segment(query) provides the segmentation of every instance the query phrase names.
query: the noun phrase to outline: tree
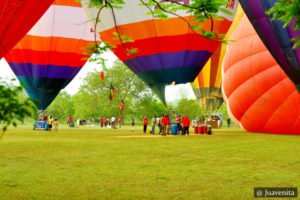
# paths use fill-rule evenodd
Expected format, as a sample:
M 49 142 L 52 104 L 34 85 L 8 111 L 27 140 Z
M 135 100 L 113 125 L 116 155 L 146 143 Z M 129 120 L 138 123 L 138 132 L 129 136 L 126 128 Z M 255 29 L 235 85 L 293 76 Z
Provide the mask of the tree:
M 175 108 L 177 112 L 183 116 L 188 115 L 190 119 L 195 119 L 196 117 L 200 117 L 204 114 L 206 114 L 206 111 L 202 110 L 198 104 L 196 99 L 193 99 L 181 98 L 178 103 L 176 107 Z
M 48 113 L 52 115 L 55 118 L 62 122 L 66 122 L 67 121 L 67 117 L 69 114 L 74 115 L 75 111 L 73 106 L 72 97 L 72 96 L 65 91 L 63 91 L 59 93 L 59 94 L 47 109 Z
M 95 72 L 89 73 L 85 79 L 83 84 L 80 89 L 78 93 L 73 96 L 73 101 L 75 112 L 75 116 L 81 118 L 99 118 L 100 116 L 109 117 L 114 116 L 118 116 L 121 114 L 120 109 L 121 100 L 125 100 L 125 106 L 124 111 L 121 113 L 124 114 L 123 118 L 128 117 L 133 117 L 132 113 L 137 113 L 136 109 L 137 106 L 141 105 L 140 103 L 149 99 L 153 100 L 155 97 L 151 90 L 143 81 L 124 65 L 121 61 L 117 60 L 114 64 L 112 68 L 109 68 L 106 72 L 107 76 L 106 76 L 104 81 L 101 80 L 99 76 L 99 72 Z M 113 100 L 111 102 L 109 98 L 111 85 L 113 85 L 115 89 Z
M 0 135 L 0 139 L 2 138 L 9 125 L 13 125 L 15 128 L 19 122 L 23 122 L 24 118 L 29 117 L 33 117 L 37 114 L 37 110 L 34 104 L 30 98 L 21 96 L 24 88 L 23 85 L 19 86 L 15 86 L 9 85 L 8 84 L 1 81 L 0 84 L 0 122 L 1 122 L 0 126 L 2 129 L 2 134 Z

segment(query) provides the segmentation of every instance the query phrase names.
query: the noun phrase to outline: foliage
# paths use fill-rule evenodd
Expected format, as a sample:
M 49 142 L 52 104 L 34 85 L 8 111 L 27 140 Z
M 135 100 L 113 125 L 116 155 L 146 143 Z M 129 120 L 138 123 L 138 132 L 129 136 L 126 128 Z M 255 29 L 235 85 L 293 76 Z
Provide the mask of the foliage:
M 284 27 L 286 27 L 290 24 L 292 20 L 295 20 L 295 24 L 293 28 L 295 30 L 300 30 L 300 0 L 280 0 L 274 5 L 275 6 L 266 13 L 270 15 L 273 14 L 273 19 L 280 20 L 284 22 Z M 296 37 L 291 40 L 295 41 L 294 48 L 300 47 L 300 36 Z
M 109 118 L 112 116 L 118 117 L 121 113 L 119 108 L 122 100 L 126 101 L 125 102 L 125 107 L 123 113 L 127 113 L 123 117 L 132 117 L 135 109 L 133 105 L 140 105 L 140 102 L 146 101 L 149 98 L 154 97 L 149 87 L 120 61 L 116 61 L 112 68 L 107 69 L 105 79 L 103 82 L 99 77 L 99 73 L 97 72 L 89 73 L 85 79 L 83 84 L 80 89 L 78 93 L 74 95 L 73 100 L 75 112 L 75 116 L 81 118 L 98 118 L 102 116 Z M 115 90 L 113 101 L 111 102 L 109 98 L 111 84 L 114 86 Z
M 198 100 L 194 99 L 181 98 L 178 103 L 176 107 L 175 108 L 177 112 L 183 116 L 188 115 L 190 119 L 195 119 L 196 117 L 200 117 L 205 114 L 206 114 L 206 111 L 202 110 L 197 102 L 197 101 Z
M 2 133 L 0 137 L 0 140 L 7 129 L 9 125 L 13 125 L 15 127 L 17 126 L 18 122 L 23 122 L 23 120 L 27 117 L 31 117 L 35 116 L 37 110 L 34 104 L 31 99 L 27 97 L 25 98 L 22 97 L 24 87 L 22 86 L 24 85 L 18 86 L 13 86 L 1 81 L 0 84 L 0 120 L 2 128 Z
M 67 117 L 69 114 L 74 115 L 75 111 L 73 106 L 72 97 L 72 96 L 65 91 L 62 91 L 51 104 L 48 108 L 47 110 L 48 114 L 53 116 L 53 117 L 57 119 L 61 122 L 65 122 L 67 121 Z

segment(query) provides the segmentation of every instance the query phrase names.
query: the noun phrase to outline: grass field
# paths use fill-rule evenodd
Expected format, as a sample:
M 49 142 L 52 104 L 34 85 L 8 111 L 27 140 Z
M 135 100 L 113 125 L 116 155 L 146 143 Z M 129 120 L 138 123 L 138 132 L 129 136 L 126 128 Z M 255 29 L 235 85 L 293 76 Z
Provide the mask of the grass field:
M 300 137 L 292 136 L 247 133 L 239 129 L 227 129 L 215 130 L 214 136 L 203 135 L 156 137 L 144 137 L 141 128 L 132 134 L 129 127 L 116 130 L 87 127 L 73 128 L 61 127 L 58 133 L 51 133 L 31 130 L 31 126 L 22 126 L 16 129 L 10 129 L 0 142 L 0 200 L 43 199 L 114 199 L 183 199 L 226 200 L 253 199 L 253 187 L 286 187 L 291 186 L 300 187 Z M 124 137 L 131 135 L 141 135 L 141 137 Z

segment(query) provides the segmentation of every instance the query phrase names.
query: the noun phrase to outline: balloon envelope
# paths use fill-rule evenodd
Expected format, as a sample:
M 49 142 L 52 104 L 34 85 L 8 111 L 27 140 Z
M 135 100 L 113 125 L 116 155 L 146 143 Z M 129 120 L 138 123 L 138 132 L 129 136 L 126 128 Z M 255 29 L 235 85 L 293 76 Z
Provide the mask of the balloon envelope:
M 200 107 L 208 111 L 213 111 L 218 109 L 223 103 L 222 90 L 221 92 L 222 75 L 221 75 L 223 59 L 226 52 L 227 44 L 222 44 L 214 53 L 205 65 L 197 77 L 191 85 Z M 238 25 L 244 13 L 241 7 L 239 6 L 236 13 L 234 20 L 224 39 L 228 40 L 232 33 Z
M 272 16 L 265 15 L 265 12 L 272 8 L 278 0 L 239 0 L 244 10 L 251 22 L 253 26 L 263 42 L 277 62 L 289 77 L 295 85 L 300 94 L 300 47 L 293 49 L 293 44 L 290 39 L 300 35 L 300 30 L 296 31 L 292 28 L 295 22 L 294 19 L 291 23 L 287 28 L 283 28 L 284 22 L 276 20 L 272 20 Z
M 286 134 L 300 134 L 300 96 L 293 84 L 274 59 L 262 42 L 251 25 L 246 16 L 244 16 L 239 25 L 233 34 L 230 39 L 237 41 L 229 46 L 223 62 L 223 81 L 222 86 L 223 96 L 230 114 L 234 122 L 248 131 L 255 132 Z
M 100 15 L 101 20 L 97 25 L 97 32 L 99 32 L 101 40 L 107 42 L 116 47 L 113 50 L 117 57 L 125 63 L 128 67 L 151 87 L 158 95 L 164 103 L 165 97 L 164 92 L 165 86 L 174 82 L 177 84 L 191 82 L 196 78 L 200 71 L 212 54 L 218 47 L 221 43 L 213 40 L 207 39 L 192 31 L 184 20 L 171 14 L 167 20 L 154 18 L 152 15 L 146 15 L 150 11 L 147 7 L 138 5 L 142 2 L 138 0 L 125 0 L 125 4 L 122 9 L 114 9 L 116 26 L 110 9 L 103 9 Z M 222 34 L 226 33 L 234 17 L 221 13 L 219 16 L 225 20 L 219 21 L 214 20 L 214 30 Z M 83 0 L 82 5 L 87 15 L 94 27 L 98 9 L 88 7 L 89 0 Z M 135 41 L 121 44 L 113 33 L 119 31 L 121 36 L 125 35 Z M 192 21 L 193 17 L 183 11 L 176 13 L 183 17 L 188 21 Z M 211 25 L 210 19 L 201 24 L 205 30 L 210 31 Z M 132 48 L 137 48 L 137 53 L 130 55 L 126 54 L 126 49 Z M 234 13 L 238 4 L 236 1 L 234 4 L 226 8 Z M 179 2 L 189 4 L 188 0 Z M 150 8 L 153 10 L 158 8 Z
M 80 4 L 72 0 L 56 0 L 38 22 L 30 31 L 5 57 L 8 63 L 20 81 L 25 83 L 25 88 L 29 96 L 34 99 L 38 109 L 43 110 L 50 104 L 62 88 L 64 88 L 77 74 L 86 61 L 82 59 L 90 57 L 83 54 L 87 50 L 81 49 L 88 46 L 88 44 L 94 41 L 94 35 L 90 30 L 91 27 L 87 21 Z
M 45 12 L 54 0 L 42 0 L 44 1 L 36 0 L 1 0 L 0 3 L 0 59 L 24 36 Z

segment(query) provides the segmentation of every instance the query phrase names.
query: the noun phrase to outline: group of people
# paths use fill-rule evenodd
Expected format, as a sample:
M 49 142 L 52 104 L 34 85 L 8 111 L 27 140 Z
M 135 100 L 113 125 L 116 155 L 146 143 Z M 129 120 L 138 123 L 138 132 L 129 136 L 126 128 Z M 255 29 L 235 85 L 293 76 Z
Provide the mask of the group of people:
M 106 127 L 110 125 L 112 129 L 113 128 L 117 128 L 117 122 L 119 126 L 120 129 L 122 125 L 122 118 L 120 117 L 119 116 L 117 120 L 113 115 L 111 119 L 104 119 L 103 115 L 102 117 L 101 115 L 100 122 L 100 126 L 101 128 Z
M 171 120 L 169 115 L 163 115 L 160 117 L 155 116 L 151 119 L 152 129 L 150 132 L 151 134 L 155 134 L 155 130 L 157 125 L 159 129 L 158 131 L 158 134 L 162 134 L 160 135 L 165 136 L 168 134 L 170 134 L 171 126 Z M 181 135 L 189 135 L 190 120 L 188 116 L 182 117 L 180 115 L 176 115 L 176 120 L 179 131 L 181 131 Z M 145 134 L 147 132 L 148 120 L 147 116 L 145 116 L 143 122 L 143 130 Z M 134 128 L 135 122 L 134 124 L 134 119 L 132 119 L 132 129 L 134 132 Z
M 57 132 L 58 130 L 58 120 L 56 119 L 55 118 L 53 122 L 53 116 L 51 115 L 50 114 L 48 118 L 47 113 L 40 113 L 39 117 L 38 118 L 39 121 L 45 121 L 48 125 L 48 131 L 52 132 L 50 131 L 52 131 L 52 127 L 54 126 L 54 132 Z

